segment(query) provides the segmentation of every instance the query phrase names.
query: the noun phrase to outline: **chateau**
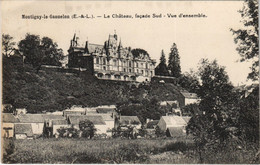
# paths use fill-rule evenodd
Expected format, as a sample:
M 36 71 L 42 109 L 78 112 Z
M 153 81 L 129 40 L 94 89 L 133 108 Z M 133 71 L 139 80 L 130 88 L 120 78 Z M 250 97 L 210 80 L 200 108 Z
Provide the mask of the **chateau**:
M 136 82 L 150 81 L 152 76 L 154 76 L 155 60 L 151 59 L 148 53 L 144 51 L 137 51 L 137 49 L 132 49 L 128 47 L 123 48 L 121 40 L 119 42 L 117 34 L 109 35 L 108 40 L 104 42 L 104 45 L 94 44 L 90 43 L 87 41 L 82 45 L 79 44 L 79 39 L 75 34 L 70 44 L 68 60 L 68 68 L 79 68 L 85 70 L 100 79 L 104 79 L 124 81 L 138 81 Z M 139 53 L 133 53 L 133 51 L 137 52 Z

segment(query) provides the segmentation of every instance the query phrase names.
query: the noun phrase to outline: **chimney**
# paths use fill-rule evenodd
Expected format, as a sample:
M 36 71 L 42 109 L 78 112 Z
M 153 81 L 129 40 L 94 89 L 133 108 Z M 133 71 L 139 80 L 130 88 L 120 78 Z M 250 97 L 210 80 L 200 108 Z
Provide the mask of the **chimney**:
M 84 52 L 85 50 L 85 53 L 89 53 L 88 48 L 88 41 L 86 41 L 85 48 Z

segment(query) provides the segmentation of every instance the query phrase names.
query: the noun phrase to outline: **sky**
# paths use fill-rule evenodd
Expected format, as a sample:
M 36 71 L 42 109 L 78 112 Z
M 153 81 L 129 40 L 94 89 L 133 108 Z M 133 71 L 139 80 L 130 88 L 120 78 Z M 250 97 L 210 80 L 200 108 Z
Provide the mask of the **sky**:
M 186 72 L 191 69 L 196 70 L 201 59 L 206 57 L 210 60 L 216 59 L 220 65 L 225 66 L 231 82 L 235 85 L 247 83 L 247 75 L 250 71 L 250 63 L 246 62 L 239 62 L 240 57 L 236 50 L 236 46 L 230 28 L 238 29 L 244 26 L 240 23 L 241 17 L 237 10 L 243 9 L 243 1 L 166 1 L 162 2 L 150 1 L 130 1 L 126 2 L 116 1 L 109 1 L 105 2 L 99 1 L 95 2 L 87 1 L 27 1 L 1 1 L 2 33 L 9 34 L 14 37 L 17 42 L 25 37 L 26 33 L 35 34 L 52 38 L 66 54 L 70 44 L 70 41 L 75 33 L 79 36 L 79 40 L 84 44 L 87 39 L 90 43 L 103 44 L 108 39 L 108 35 L 116 33 L 121 40 L 124 47 L 139 48 L 145 49 L 149 53 L 151 58 L 156 59 L 158 65 L 162 49 L 164 50 L 167 59 L 172 43 L 176 43 L 179 52 L 182 72 Z M 103 16 L 100 18 L 88 19 L 84 18 L 76 19 L 43 19 L 39 20 L 29 19 L 22 19 L 22 14 L 27 15 L 69 15 L 70 17 L 74 14 L 81 15 Z M 203 18 L 178 18 L 179 14 L 198 14 L 198 12 L 207 16 Z M 135 18 L 135 14 L 142 15 L 147 14 L 152 16 L 154 14 L 162 14 L 162 18 Z M 108 15 L 117 14 L 132 15 L 134 18 L 103 18 Z M 177 18 L 168 18 L 167 14 L 177 15 Z

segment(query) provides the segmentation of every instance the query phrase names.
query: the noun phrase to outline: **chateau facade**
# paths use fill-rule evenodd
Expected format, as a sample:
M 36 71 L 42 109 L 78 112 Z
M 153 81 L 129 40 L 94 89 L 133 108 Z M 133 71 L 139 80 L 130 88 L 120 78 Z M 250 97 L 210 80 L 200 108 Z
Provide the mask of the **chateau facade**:
M 152 76 L 154 76 L 155 60 L 150 58 L 147 52 L 142 51 L 135 55 L 130 47 L 123 47 L 121 41 L 122 40 L 118 41 L 118 37 L 115 33 L 114 35 L 109 35 L 108 40 L 104 42 L 104 45 L 92 44 L 86 41 L 85 46 L 79 45 L 78 40 L 79 39 L 75 34 L 71 41 L 69 51 L 68 49 L 69 54 L 68 61 L 68 67 L 73 68 L 79 68 L 84 69 L 95 76 L 100 79 L 105 79 L 123 81 L 138 81 L 136 82 L 150 81 Z

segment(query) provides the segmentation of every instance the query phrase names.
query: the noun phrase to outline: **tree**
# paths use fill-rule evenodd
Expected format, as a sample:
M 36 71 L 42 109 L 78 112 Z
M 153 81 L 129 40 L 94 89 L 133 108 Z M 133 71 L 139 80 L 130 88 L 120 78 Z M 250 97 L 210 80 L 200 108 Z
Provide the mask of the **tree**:
M 259 52 L 259 38 L 258 11 L 258 1 L 254 0 L 245 0 L 243 8 L 238 12 L 241 14 L 242 20 L 241 22 L 244 24 L 244 28 L 239 29 L 237 30 L 231 29 L 232 32 L 235 37 L 234 40 L 237 45 L 237 50 L 241 57 L 240 62 L 247 61 L 249 60 L 252 61 L 251 73 L 248 74 L 248 78 L 254 80 L 258 80 L 259 76 L 259 56 L 258 58 Z
M 239 104 L 240 108 L 239 109 L 238 126 L 239 130 L 239 134 L 243 140 L 243 141 L 248 142 L 253 142 L 258 144 L 258 145 L 255 146 L 259 146 L 259 91 L 259 86 L 255 87 L 252 92 L 247 97 L 240 99 L 240 103 Z
M 170 75 L 177 78 L 180 77 L 181 73 L 180 60 L 178 49 L 177 50 L 177 45 L 174 43 L 173 43 L 170 54 L 169 55 L 168 64 L 168 68 L 170 71 L 171 72 Z
M 190 92 L 198 93 L 197 92 L 198 90 L 200 85 L 199 80 L 197 74 L 193 71 L 191 69 L 190 73 L 186 72 L 179 77 L 178 80 L 178 84 L 182 87 Z
M 8 34 L 2 34 L 2 50 L 4 55 L 6 56 L 10 56 L 13 51 L 15 50 L 14 45 L 15 47 L 15 42 L 11 41 L 13 40 L 13 37 Z
M 58 47 L 57 43 L 53 42 L 53 40 L 52 39 L 47 37 L 43 37 L 41 41 L 41 45 L 43 52 L 44 50 L 44 55 L 42 63 L 48 65 L 53 65 L 60 66 L 61 64 L 60 60 L 64 59 L 63 58 L 63 50 L 59 48 Z
M 235 103 L 237 103 L 236 98 L 232 91 L 233 87 L 229 81 L 229 78 L 226 72 L 224 67 L 218 65 L 216 60 L 210 62 L 207 60 L 203 59 L 200 66 L 199 71 L 199 75 L 201 79 L 202 83 L 199 89 L 198 94 L 201 99 L 199 106 L 199 110 L 193 115 L 189 123 L 188 122 L 187 132 L 193 135 L 200 154 L 206 149 L 205 146 L 221 146 L 223 142 L 227 140 L 235 134 L 236 129 L 232 129 L 235 127 L 237 114 Z M 201 161 L 203 161 L 202 158 L 201 156 Z
M 92 136 L 93 138 L 96 131 L 96 129 L 94 125 L 91 121 L 87 120 L 82 120 L 84 121 L 80 121 L 79 126 L 79 127 L 82 132 L 82 137 L 84 137 L 92 139 Z
M 149 58 L 149 55 L 147 51 L 143 49 L 137 48 L 132 50 L 131 49 L 131 53 L 132 53 L 134 57 L 139 57 L 141 54 L 145 56 L 146 54 Z
M 168 76 L 169 76 L 169 73 L 167 68 L 165 55 L 163 49 L 161 53 L 160 61 L 159 65 L 155 68 L 155 75 Z
M 59 62 L 62 58 L 63 57 L 63 53 L 61 49 L 58 49 L 58 45 L 57 44 L 53 42 L 53 40 L 47 37 L 42 37 L 44 38 L 40 39 L 40 36 L 27 33 L 25 37 L 25 39 L 21 40 L 18 45 L 19 49 L 19 50 L 25 57 L 25 63 L 28 63 L 32 65 L 37 71 L 38 72 L 41 67 L 41 65 L 45 64 L 50 65 L 61 65 L 61 63 Z

